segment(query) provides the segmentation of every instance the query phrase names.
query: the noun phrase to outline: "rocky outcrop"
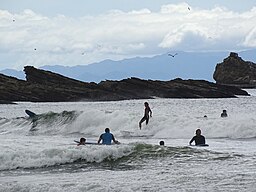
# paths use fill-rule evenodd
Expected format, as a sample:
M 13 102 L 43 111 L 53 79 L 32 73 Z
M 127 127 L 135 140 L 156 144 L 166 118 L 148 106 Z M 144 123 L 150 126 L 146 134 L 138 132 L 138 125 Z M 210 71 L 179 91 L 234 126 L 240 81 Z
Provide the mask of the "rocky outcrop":
M 230 57 L 225 58 L 222 63 L 217 64 L 214 72 L 213 77 L 217 84 L 221 84 L 237 86 L 243 88 L 252 88 L 256 87 L 256 64 L 252 62 L 246 61 L 245 61 L 240 57 L 239 57 L 237 53 L 231 52 L 229 56 Z
M 4 100 L 0 100 L 0 104 L 17 104 L 15 103 L 10 101 Z
M 132 99 L 147 99 L 159 97 L 162 98 L 223 98 L 236 97 L 236 95 L 248 95 L 248 93 L 236 87 L 221 85 L 201 80 L 187 80 L 177 79 L 169 81 L 162 81 L 144 80 L 137 78 L 130 78 L 119 81 L 111 81 L 107 80 L 99 83 L 88 83 L 68 78 L 64 76 L 48 71 L 40 70 L 30 66 L 26 66 L 24 70 L 26 74 L 26 81 L 3 75 L 0 74 L 0 100 L 9 102 L 16 101 L 48 102 L 69 101 L 110 101 Z

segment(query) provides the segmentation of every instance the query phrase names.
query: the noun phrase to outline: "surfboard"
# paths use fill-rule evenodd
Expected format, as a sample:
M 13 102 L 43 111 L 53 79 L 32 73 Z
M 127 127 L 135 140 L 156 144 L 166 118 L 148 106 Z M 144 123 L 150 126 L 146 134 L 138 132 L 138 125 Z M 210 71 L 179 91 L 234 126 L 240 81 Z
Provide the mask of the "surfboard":
M 85 142 L 85 145 L 103 145 L 101 143 L 89 142 Z M 113 143 L 110 145 L 117 145 L 121 144 L 118 140 L 117 143 Z M 78 144 L 80 143 L 80 142 L 76 140 L 73 141 Z
M 206 144 L 201 144 L 199 145 L 191 145 L 189 146 L 198 147 L 208 147 L 210 145 Z
M 29 117 L 35 117 L 37 115 L 35 113 L 31 111 L 26 109 L 25 112 L 28 116 L 29 114 Z
M 102 145 L 94 142 L 85 142 L 85 145 Z M 80 143 L 80 142 L 76 140 L 73 141 L 78 144 Z
M 208 147 L 210 145 L 206 144 L 199 144 L 201 145 L 197 145 L 195 146 L 204 147 Z

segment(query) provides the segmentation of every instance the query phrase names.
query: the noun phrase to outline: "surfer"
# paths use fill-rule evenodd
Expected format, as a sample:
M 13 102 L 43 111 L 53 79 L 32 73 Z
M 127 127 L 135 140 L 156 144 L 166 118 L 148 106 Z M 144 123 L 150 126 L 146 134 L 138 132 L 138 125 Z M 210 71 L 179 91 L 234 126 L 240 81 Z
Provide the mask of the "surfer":
M 145 106 L 144 115 L 140 121 L 139 123 L 139 127 L 141 130 L 141 124 L 145 121 L 146 121 L 146 125 L 147 125 L 149 121 L 149 117 L 152 117 L 152 112 L 149 106 L 148 102 L 145 102 L 144 105 Z
M 110 134 L 110 130 L 111 129 L 107 128 L 105 129 L 105 133 L 101 134 L 98 141 L 98 143 L 99 145 L 102 139 L 102 144 L 108 145 L 112 145 L 111 144 L 112 139 L 115 144 L 116 144 L 120 143 L 116 140 L 115 140 L 114 136 L 111 132 Z
M 160 146 L 164 146 L 164 141 L 162 139 L 159 143 Z
M 25 112 L 28 116 L 29 115 L 30 118 L 32 118 L 36 117 L 36 114 L 33 112 L 29 110 L 25 110 Z
M 77 146 L 84 145 L 85 145 L 86 139 L 84 138 L 80 138 L 80 140 L 78 144 L 77 145 Z
M 205 145 L 205 138 L 202 134 L 201 136 L 201 130 L 199 129 L 196 130 L 196 135 L 190 140 L 189 144 L 190 146 L 192 142 L 195 141 L 195 145 Z
M 28 116 L 29 114 L 29 119 L 31 119 L 32 125 L 31 129 L 29 130 L 32 131 L 36 131 L 37 130 L 36 127 L 38 123 L 39 116 L 33 112 L 29 110 L 25 110 L 25 112 Z
M 227 117 L 228 115 L 227 116 L 227 111 L 225 110 L 223 110 L 222 114 L 221 112 L 221 117 Z

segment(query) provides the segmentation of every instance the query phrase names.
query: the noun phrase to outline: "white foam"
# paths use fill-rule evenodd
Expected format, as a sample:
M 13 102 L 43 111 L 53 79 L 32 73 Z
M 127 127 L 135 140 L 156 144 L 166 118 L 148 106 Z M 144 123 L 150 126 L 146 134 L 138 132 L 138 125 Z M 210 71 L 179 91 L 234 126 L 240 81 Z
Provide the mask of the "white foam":
M 255 108 L 256 96 L 233 99 L 165 99 L 147 100 L 153 111 L 153 116 L 146 127 L 144 122 L 140 131 L 137 124 L 143 115 L 144 109 L 143 104 L 145 100 L 113 102 L 89 102 L 67 103 L 20 103 L 14 106 L 0 105 L 1 116 L 7 118 L 7 120 L 0 119 L 0 168 L 2 175 L 0 183 L 0 191 L 100 191 L 104 190 L 111 191 L 170 191 L 178 189 L 190 189 L 199 187 L 200 191 L 233 190 L 243 190 L 245 186 L 251 192 L 255 187 L 255 174 L 252 170 L 255 163 L 255 139 L 236 139 L 255 137 L 256 112 Z M 221 155 L 209 161 L 202 161 L 196 153 L 194 159 L 184 159 L 177 154 L 167 159 L 161 157 L 154 159 L 145 159 L 133 163 L 137 166 L 130 170 L 118 169 L 118 170 L 90 168 L 79 167 L 78 171 L 72 163 L 71 173 L 68 165 L 64 166 L 65 171 L 52 172 L 46 169 L 25 170 L 21 169 L 8 171 L 18 167 L 25 168 L 49 166 L 72 162 L 81 159 L 90 162 L 101 162 L 106 158 L 121 158 L 133 152 L 134 148 L 133 144 L 109 146 L 76 146 L 72 141 L 82 136 L 86 137 L 89 141 L 96 141 L 101 133 L 104 132 L 105 127 L 109 127 L 116 137 L 121 143 L 141 142 L 150 143 L 158 145 L 160 139 L 164 138 L 166 146 L 186 146 L 197 128 L 201 128 L 203 134 L 210 145 L 207 149 L 197 149 L 203 150 L 212 152 L 218 154 L 227 154 L 235 157 L 227 160 L 218 159 Z M 37 113 L 44 113 L 51 111 L 58 113 L 65 111 L 83 111 L 75 121 L 63 125 L 60 118 L 50 125 L 40 124 L 37 131 L 30 133 L 31 123 L 25 119 L 17 119 L 17 117 L 26 116 L 24 112 L 26 108 Z M 150 139 L 136 137 L 122 138 L 122 131 L 129 131 L 140 134 L 145 133 L 153 135 Z M 220 114 L 224 108 L 228 113 L 228 118 L 220 118 Z M 218 139 L 223 137 L 228 137 L 233 139 Z M 216 189 L 216 181 L 221 184 Z M 62 169 L 62 166 L 57 166 L 57 169 Z M 209 118 L 202 118 L 205 114 Z M 182 157 L 188 155 L 181 153 Z M 174 163 L 175 158 L 179 159 Z
M 208 138 L 220 138 L 224 137 L 235 138 L 247 138 L 256 137 L 256 130 L 254 127 L 256 120 L 256 112 L 254 108 L 256 101 L 256 97 L 244 97 L 235 99 L 162 99 L 148 100 L 154 115 L 150 120 L 148 125 L 142 124 L 142 130 L 139 130 L 138 123 L 143 116 L 144 108 L 143 104 L 144 100 L 137 100 L 113 102 L 97 102 L 63 103 L 53 104 L 49 103 L 35 104 L 29 104 L 32 111 L 40 111 L 46 113 L 50 110 L 55 112 L 70 111 L 76 110 L 82 112 L 75 121 L 64 124 L 61 120 L 56 119 L 52 124 L 40 124 L 35 128 L 39 129 L 32 134 L 37 135 L 67 135 L 76 133 L 88 137 L 97 137 L 103 132 L 106 127 L 109 127 L 116 137 L 122 137 L 122 131 L 131 131 L 139 134 L 150 135 L 154 138 L 191 138 L 197 128 L 202 129 L 202 133 Z M 5 135 L 6 131 L 10 134 L 28 135 L 32 133 L 28 132 L 32 126 L 31 122 L 23 118 L 19 119 L 8 119 L 9 122 L 5 122 L 0 125 L 0 133 Z M 11 111 L 14 116 L 16 110 L 17 116 L 25 107 L 23 102 L 16 107 L 4 110 Z M 227 110 L 228 118 L 220 118 L 220 114 L 224 108 Z M 202 117 L 207 114 L 207 118 Z
M 28 138 L 20 137 L 10 137 L 3 141 L 3 136 L 0 136 L 1 140 L 2 141 L 0 147 L 1 148 L 0 155 L 1 162 L 0 166 L 0 170 L 4 170 L 20 168 L 32 168 L 45 167 L 67 163 L 71 163 L 80 159 L 86 162 L 102 162 L 105 158 L 117 159 L 121 157 L 125 156 L 132 152 L 134 146 L 125 144 L 112 146 L 96 145 L 76 146 L 76 144 L 66 144 L 70 143 L 70 139 L 68 139 L 57 137 L 26 137 Z

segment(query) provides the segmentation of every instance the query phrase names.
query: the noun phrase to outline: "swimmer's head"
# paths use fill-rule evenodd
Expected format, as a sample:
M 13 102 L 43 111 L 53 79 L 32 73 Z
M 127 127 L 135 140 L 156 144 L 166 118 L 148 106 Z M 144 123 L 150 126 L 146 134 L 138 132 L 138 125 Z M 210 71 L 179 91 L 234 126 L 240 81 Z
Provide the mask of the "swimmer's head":
M 80 138 L 80 142 L 79 145 L 82 145 L 80 144 L 84 145 L 86 141 L 86 139 L 84 138 Z
M 201 135 L 201 130 L 199 129 L 196 130 L 196 135 Z
M 108 129 L 107 127 L 105 130 L 106 133 L 109 133 L 110 131 L 109 127 Z
M 160 146 L 164 146 L 164 141 L 160 141 L 159 144 Z

